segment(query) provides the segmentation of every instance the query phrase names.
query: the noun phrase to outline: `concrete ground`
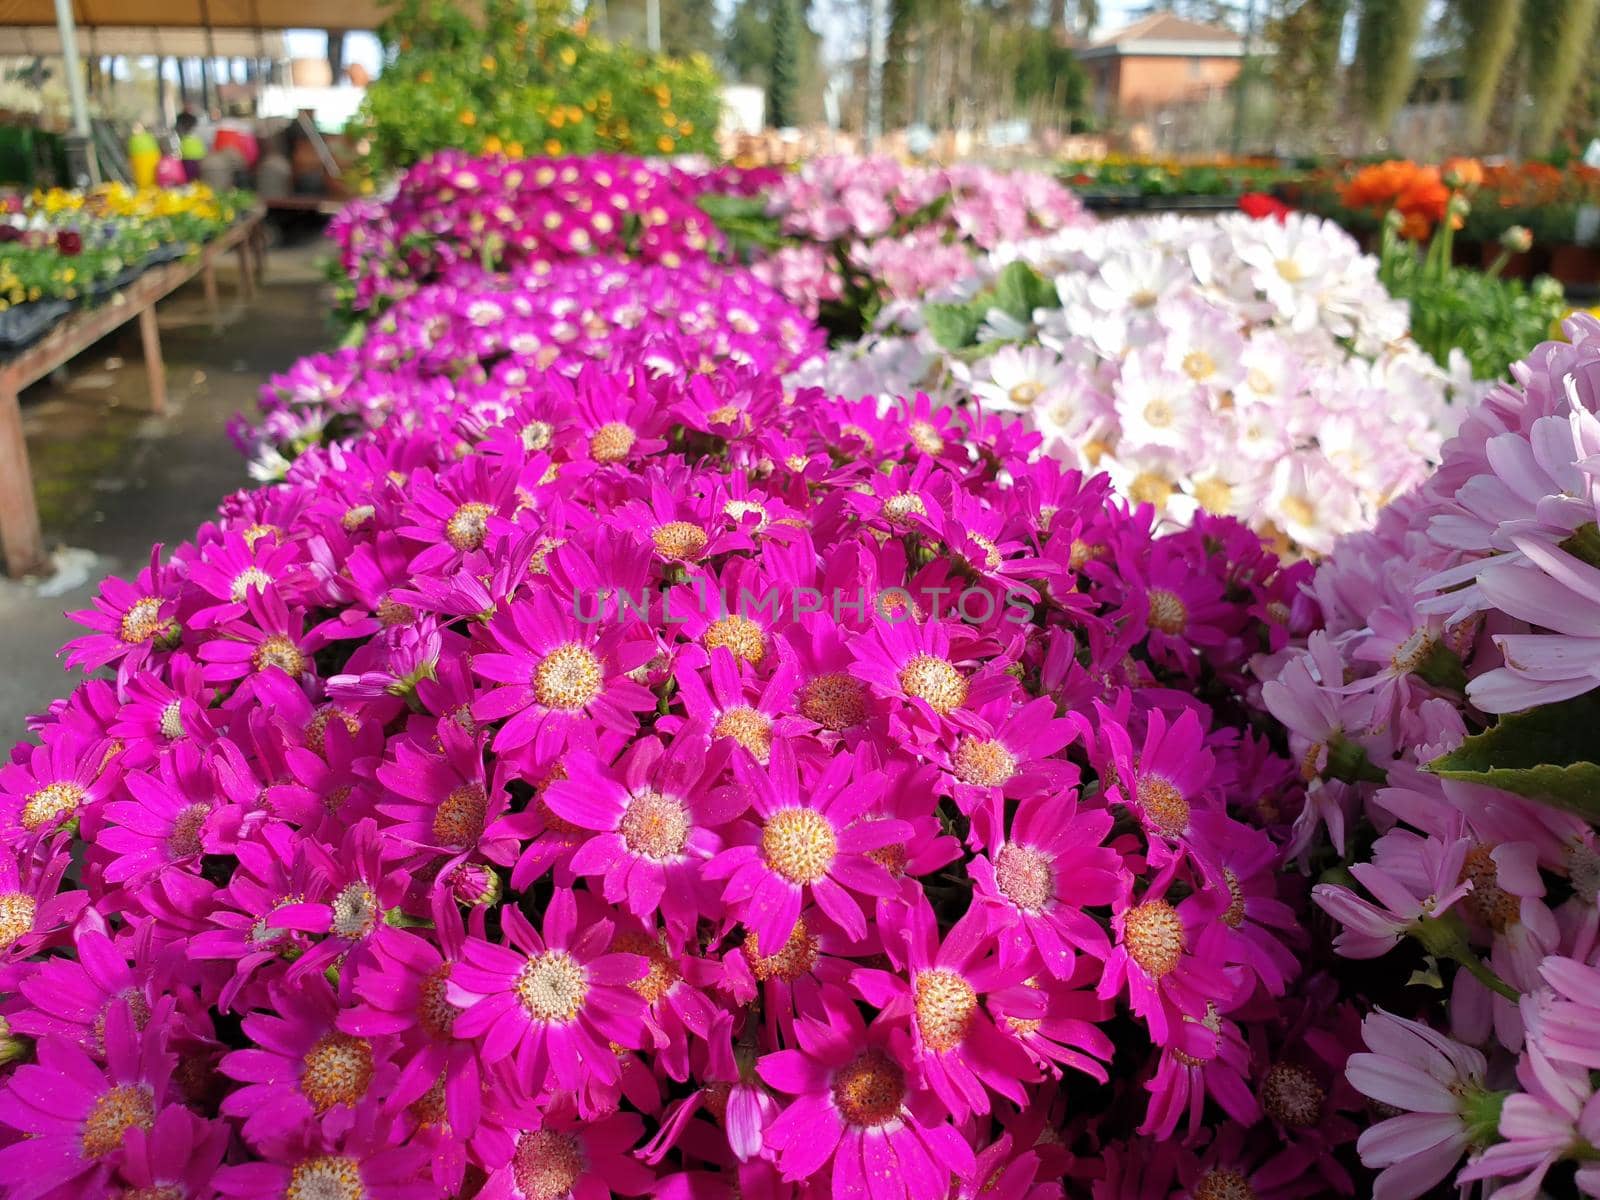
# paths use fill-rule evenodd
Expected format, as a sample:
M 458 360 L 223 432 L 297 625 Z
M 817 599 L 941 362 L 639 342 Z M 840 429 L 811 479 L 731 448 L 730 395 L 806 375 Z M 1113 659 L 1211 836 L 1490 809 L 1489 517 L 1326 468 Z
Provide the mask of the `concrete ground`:
M 136 322 L 127 325 L 22 395 L 22 415 L 47 546 L 55 552 L 56 572 L 52 578 L 11 581 L 0 575 L 0 758 L 24 732 L 24 717 L 69 692 L 81 676 L 67 675 L 54 655 L 81 630 L 62 614 L 88 606 L 98 583 L 107 573 L 131 577 L 147 564 L 152 543 L 174 544 L 190 537 L 226 494 L 248 484 L 243 460 L 226 436 L 226 423 L 235 412 L 253 409 L 259 385 L 299 357 L 330 345 L 318 260 L 327 244 L 312 232 L 300 231 L 268 253 L 265 284 L 248 307 L 238 302 L 231 258 L 218 269 L 224 328 L 213 332 L 197 281 L 157 306 L 168 381 L 168 415 L 152 417 Z

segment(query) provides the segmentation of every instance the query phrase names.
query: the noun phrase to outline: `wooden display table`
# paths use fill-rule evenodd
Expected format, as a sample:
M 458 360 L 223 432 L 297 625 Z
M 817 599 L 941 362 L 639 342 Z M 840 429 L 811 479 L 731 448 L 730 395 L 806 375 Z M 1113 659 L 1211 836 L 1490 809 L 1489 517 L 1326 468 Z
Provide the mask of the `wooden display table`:
M 19 393 L 131 320 L 138 318 L 153 413 L 165 412 L 166 384 L 155 305 L 184 284 L 200 276 L 214 329 L 219 324 L 215 267 L 218 258 L 231 252 L 238 256 L 240 299 L 252 299 L 264 260 L 263 209 L 258 206 L 235 222 L 223 235 L 205 244 L 197 257 L 153 267 L 95 307 L 75 310 L 48 331 L 39 341 L 0 363 L 0 547 L 7 573 L 15 577 L 34 571 L 45 563 L 42 537 L 20 412 Z

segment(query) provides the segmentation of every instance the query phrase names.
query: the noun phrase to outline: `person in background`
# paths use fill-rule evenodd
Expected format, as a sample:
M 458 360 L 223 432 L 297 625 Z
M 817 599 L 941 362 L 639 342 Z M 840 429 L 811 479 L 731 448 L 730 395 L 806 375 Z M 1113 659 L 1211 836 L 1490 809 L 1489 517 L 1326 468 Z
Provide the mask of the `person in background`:
M 203 139 L 197 134 L 197 119 L 191 112 L 185 111 L 178 115 L 173 125 L 179 138 L 179 152 L 186 180 L 193 183 L 200 178 L 200 166 L 207 153 L 207 148 Z

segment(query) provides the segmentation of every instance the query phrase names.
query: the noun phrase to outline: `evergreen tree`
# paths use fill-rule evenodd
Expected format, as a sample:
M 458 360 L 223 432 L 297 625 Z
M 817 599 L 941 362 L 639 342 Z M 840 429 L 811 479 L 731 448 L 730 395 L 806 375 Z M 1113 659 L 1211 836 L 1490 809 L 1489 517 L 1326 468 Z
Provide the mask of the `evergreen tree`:
M 1415 49 L 1429 0 L 1364 0 L 1358 25 L 1356 53 L 1361 109 L 1369 132 L 1379 136 L 1386 131 L 1408 94 L 1416 73 Z
M 1293 0 L 1266 28 L 1266 40 L 1276 48 L 1269 67 L 1273 88 L 1280 101 L 1279 116 L 1285 127 L 1305 138 L 1315 139 L 1329 125 L 1337 95 L 1340 51 L 1350 0 Z
M 1461 65 L 1464 87 L 1463 128 L 1464 139 L 1469 145 L 1476 144 L 1482 137 L 1504 69 L 1516 46 L 1523 0 L 1456 0 L 1456 12 L 1461 28 Z
M 1534 103 L 1533 122 L 1528 149 L 1535 154 L 1548 152 L 1562 122 L 1584 68 L 1594 48 L 1592 41 L 1600 11 L 1600 0 L 1527 0 L 1524 9 L 1524 42 L 1527 59 L 1528 89 Z
M 772 36 L 771 57 L 768 72 L 767 103 L 767 125 L 776 128 L 783 128 L 797 123 L 795 101 L 798 78 L 798 41 L 794 0 L 772 0 L 771 29 Z

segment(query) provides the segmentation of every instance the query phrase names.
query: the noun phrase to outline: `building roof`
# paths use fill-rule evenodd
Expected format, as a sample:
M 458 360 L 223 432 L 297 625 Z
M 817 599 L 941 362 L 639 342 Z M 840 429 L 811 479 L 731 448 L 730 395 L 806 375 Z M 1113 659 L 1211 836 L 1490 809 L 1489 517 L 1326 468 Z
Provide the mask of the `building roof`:
M 1075 52 L 1081 59 L 1122 56 L 1144 56 L 1222 58 L 1243 57 L 1245 44 L 1239 34 L 1228 28 L 1185 19 L 1169 13 L 1156 13 L 1097 39 Z

